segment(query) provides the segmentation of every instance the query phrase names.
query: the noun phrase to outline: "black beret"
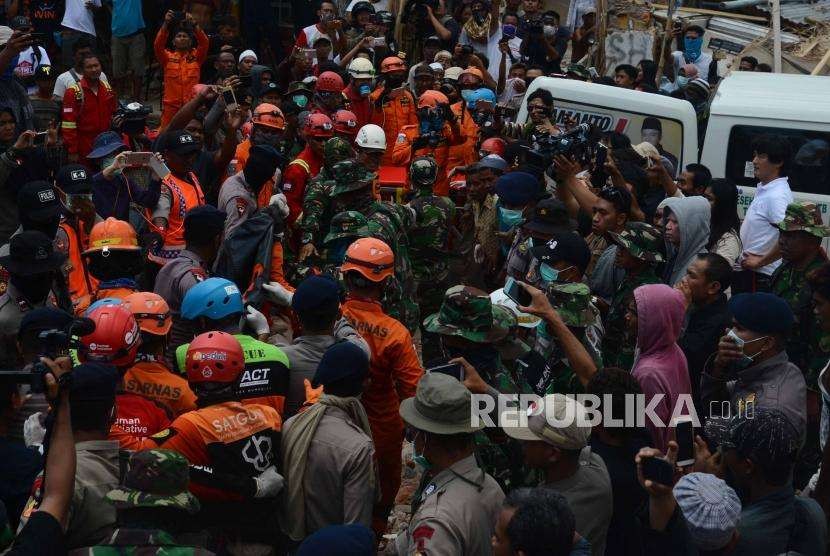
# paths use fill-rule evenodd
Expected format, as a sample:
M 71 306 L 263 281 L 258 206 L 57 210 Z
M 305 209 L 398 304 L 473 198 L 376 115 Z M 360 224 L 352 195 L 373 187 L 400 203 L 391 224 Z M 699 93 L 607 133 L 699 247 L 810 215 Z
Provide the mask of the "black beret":
M 226 213 L 211 205 L 201 205 L 191 209 L 186 213 L 184 221 L 185 235 L 188 237 L 197 237 L 204 239 L 214 237 L 223 231 L 226 218 Z
M 794 316 L 788 303 L 781 298 L 770 293 L 744 293 L 733 296 L 730 300 L 729 308 L 735 321 L 744 328 L 760 334 L 777 333 L 785 333 L 790 330 L 794 321 Z
M 72 385 L 69 399 L 74 403 L 82 401 L 111 400 L 115 399 L 116 388 L 120 380 L 117 369 L 112 365 L 100 363 L 85 363 L 72 368 Z
M 340 293 L 338 284 L 332 279 L 328 277 L 315 275 L 307 278 L 300 283 L 294 293 L 292 301 L 292 308 L 298 312 L 310 312 L 321 308 L 332 307 L 339 304 Z
M 357 383 L 361 382 L 369 371 L 369 358 L 365 351 L 352 342 L 346 341 L 341 341 L 330 346 L 323 355 L 319 363 L 311 385 L 316 388 L 321 385 L 326 385 L 347 378 Z

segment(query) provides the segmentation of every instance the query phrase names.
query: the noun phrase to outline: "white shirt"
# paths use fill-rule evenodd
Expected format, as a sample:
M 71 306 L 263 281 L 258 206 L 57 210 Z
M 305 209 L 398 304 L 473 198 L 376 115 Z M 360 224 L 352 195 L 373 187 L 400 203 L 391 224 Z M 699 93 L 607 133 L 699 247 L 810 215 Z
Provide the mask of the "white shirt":
M 376 13 L 381 11 L 385 11 L 390 12 L 390 0 L 379 0 L 375 2 L 371 1 Z M 358 2 L 367 0 L 351 0 L 345 9 L 345 13 L 351 13 L 353 6 Z
M 793 196 L 787 178 L 783 177 L 771 181 L 766 184 L 758 184 L 752 201 L 746 212 L 740 231 L 740 237 L 744 253 L 764 255 L 774 248 L 778 241 L 780 231 L 775 226 L 784 219 L 787 205 L 793 201 Z M 781 259 L 758 270 L 761 274 L 770 275 L 781 264 Z
M 77 73 L 77 80 L 73 77 L 72 72 L 75 70 L 68 70 L 57 77 L 53 93 L 53 96 L 58 97 L 61 102 L 62 100 L 67 88 L 80 81 L 82 75 Z M 108 77 L 102 72 L 99 78 L 108 84 Z
M 490 36 L 486 45 L 478 41 L 472 41 L 463 28 L 459 36 L 459 43 L 463 45 L 471 45 L 475 53 L 476 52 L 482 53 L 489 59 L 488 72 L 494 80 L 498 79 L 501 54 L 499 47 L 499 42 L 502 37 L 502 26 L 500 22 L 498 29 Z M 514 57 L 518 63 L 520 57 L 520 50 L 522 39 L 518 37 L 508 40 L 508 45 Z M 505 78 L 508 74 L 513 63 L 508 55 L 506 59 Z
M 711 54 L 705 53 L 702 52 L 696 61 L 692 63 L 698 69 L 698 73 L 697 77 L 704 79 L 708 82 L 709 67 L 713 59 Z M 672 53 L 674 64 L 675 75 L 677 75 L 681 67 L 687 64 L 682 51 L 675 51 Z
M 92 10 L 87 9 L 85 5 L 85 0 L 66 0 L 64 17 L 61 24 L 65 27 L 92 35 L 97 37 L 93 19 L 93 14 Z M 92 4 L 97 7 L 101 7 L 101 0 L 91 0 Z
M 316 23 L 303 29 L 297 39 L 297 45 L 306 48 L 313 48 L 315 41 L 322 37 L 328 38 L 331 42 L 332 48 L 329 54 L 329 60 L 333 60 L 335 47 L 335 38 L 327 34 L 320 31 Z M 313 65 L 319 64 L 320 61 L 314 55 Z

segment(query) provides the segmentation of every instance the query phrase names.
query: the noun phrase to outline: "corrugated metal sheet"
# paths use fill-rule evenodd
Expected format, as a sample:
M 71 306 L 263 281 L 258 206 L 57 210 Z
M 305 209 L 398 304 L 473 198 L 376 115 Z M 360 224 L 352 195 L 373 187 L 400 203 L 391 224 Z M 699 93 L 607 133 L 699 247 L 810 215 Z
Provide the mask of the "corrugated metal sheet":
M 814 22 L 823 21 L 830 21 L 830 0 L 819 0 L 818 2 L 812 3 L 805 2 L 795 3 L 782 3 L 780 6 L 782 21 L 788 22 L 795 25 L 810 25 Z M 770 7 L 768 3 L 763 3 L 754 7 L 763 12 L 769 13 Z
M 745 44 L 765 36 L 768 34 L 769 30 L 767 26 L 763 26 L 752 23 L 725 17 L 712 17 L 707 24 L 707 30 L 715 32 L 730 35 L 734 37 Z M 793 44 L 799 42 L 800 38 L 796 35 L 782 31 L 781 36 L 783 44 Z M 788 4 L 782 4 L 782 8 Z

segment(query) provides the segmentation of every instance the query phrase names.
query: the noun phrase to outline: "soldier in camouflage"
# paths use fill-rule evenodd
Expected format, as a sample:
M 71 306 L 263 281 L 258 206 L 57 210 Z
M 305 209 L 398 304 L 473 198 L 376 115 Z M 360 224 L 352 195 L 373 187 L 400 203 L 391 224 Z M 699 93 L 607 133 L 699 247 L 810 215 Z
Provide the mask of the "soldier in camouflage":
M 795 317 L 792 332 L 788 335 L 786 349 L 789 359 L 805 373 L 808 388 L 817 392 L 817 377 L 827 360 L 820 347 L 823 333 L 815 321 L 812 305 L 812 291 L 806 278 L 810 273 L 827 262 L 827 258 L 820 246 L 822 239 L 830 234 L 830 229 L 824 225 L 818 206 L 812 202 L 794 202 L 787 206 L 784 220 L 777 225 L 780 231 L 779 244 L 783 262 L 771 276 L 771 291 L 789 304 Z
M 343 211 L 335 215 L 332 219 L 326 236 L 323 241 L 325 252 L 325 267 L 339 267 L 344 261 L 346 250 L 356 239 L 369 236 L 368 221 L 364 215 L 356 211 Z
M 455 204 L 448 197 L 438 196 L 433 193 L 433 187 L 437 178 L 438 164 L 431 155 L 414 158 L 410 166 L 410 182 L 414 189 L 414 197 L 409 204 L 415 213 L 415 224 L 410 234 L 412 265 L 417 292 L 423 310 L 428 313 L 436 311 L 441 304 L 442 294 L 449 285 L 449 248 L 452 225 L 455 215 Z
M 461 357 L 471 364 L 488 385 L 502 393 L 530 393 L 519 388 L 521 381 L 502 364 L 497 344 L 513 336 L 517 323 L 513 312 L 502 306 L 492 304 L 489 295 L 483 291 L 469 286 L 457 285 L 446 290 L 440 310 L 424 319 L 423 325 L 426 332 L 437 335 L 445 360 Z M 486 429 L 475 434 L 476 454 L 482 468 L 496 479 L 505 491 L 524 485 L 527 481 L 527 473 L 522 463 L 521 445 L 502 434 L 501 429 Z
M 73 555 L 147 554 L 175 554 L 185 556 L 204 556 L 214 554 L 203 548 L 179 544 L 169 529 L 171 524 L 185 521 L 178 514 L 195 514 L 201 509 L 198 499 L 188 491 L 189 475 L 188 461 L 177 451 L 155 449 L 134 453 L 130 459 L 130 467 L 125 476 L 122 487 L 110 491 L 105 498 L 118 509 L 120 527 L 116 529 L 104 544 L 72 551 Z
M 605 320 L 605 333 L 602 346 L 606 366 L 618 367 L 627 370 L 631 369 L 634 359 L 635 341 L 629 337 L 626 331 L 625 316 L 628 305 L 633 299 L 633 291 L 641 285 L 661 283 L 655 272 L 656 264 L 664 260 L 662 250 L 663 238 L 659 231 L 651 225 L 640 222 L 629 222 L 621 233 L 608 232 L 609 239 L 618 246 L 614 265 L 627 271 L 625 277 L 613 294 Z

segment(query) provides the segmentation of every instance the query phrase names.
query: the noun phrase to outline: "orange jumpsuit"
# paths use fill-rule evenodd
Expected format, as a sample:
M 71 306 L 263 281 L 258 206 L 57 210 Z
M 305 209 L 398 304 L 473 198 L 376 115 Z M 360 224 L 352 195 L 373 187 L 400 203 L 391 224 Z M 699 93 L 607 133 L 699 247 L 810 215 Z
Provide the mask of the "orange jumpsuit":
M 370 346 L 371 356 L 368 387 L 361 398 L 368 417 L 377 456 L 381 490 L 381 499 L 376 507 L 374 523 L 375 528 L 385 529 L 387 515 L 393 504 L 400 486 L 401 470 L 401 454 L 404 426 L 398 411 L 401 400 L 415 396 L 417 384 L 423 373 L 410 333 L 402 323 L 384 313 L 379 302 L 354 298 L 350 298 L 342 305 L 342 313 Z
M 418 156 L 429 155 L 434 157 L 438 165 L 437 179 L 433 189 L 435 195 L 442 196 L 448 196 L 449 190 L 449 181 L 447 177 L 448 169 L 449 151 L 452 146 L 460 146 L 464 144 L 465 138 L 459 126 L 445 123 L 442 132 L 443 138 L 435 148 L 428 145 L 413 149 L 413 144 L 420 135 L 419 126 L 415 125 L 403 126 L 397 136 L 392 153 L 392 165 L 408 167 L 411 159 Z
M 165 128 L 178 110 L 194 97 L 193 86 L 199 83 L 201 65 L 206 61 L 209 45 L 209 40 L 206 34 L 198 27 L 195 32 L 197 47 L 184 52 L 167 50 L 166 46 L 169 34 L 166 27 L 162 26 L 155 38 L 154 47 L 155 56 L 163 70 L 163 86 L 162 113 L 160 127 Z
M 452 111 L 458 119 L 460 127 L 466 139 L 463 144 L 450 146 L 447 167 L 448 171 L 456 167 L 471 165 L 479 159 L 476 149 L 476 144 L 478 140 L 479 127 L 475 122 L 469 112 L 463 109 L 463 101 L 459 101 L 451 106 Z
M 92 146 L 95 139 L 99 134 L 110 129 L 112 117 L 117 107 L 117 100 L 110 86 L 102 80 L 98 81 L 97 92 L 92 89 L 85 78 L 81 78 L 79 82 L 73 84 L 67 88 L 63 98 L 63 102 L 61 130 L 67 153 L 77 155 L 80 162 L 92 151 Z
M 123 383 L 125 391 L 145 396 L 168 408 L 173 414 L 178 415 L 196 409 L 196 397 L 185 379 L 171 372 L 161 360 L 155 360 L 151 357 L 145 357 L 145 360 L 139 360 L 124 374 Z
M 373 106 L 371 114 L 371 123 L 378 125 L 384 130 L 387 147 L 380 165 L 398 165 L 393 162 L 391 146 L 403 127 L 410 125 L 417 125 L 417 105 L 413 94 L 405 89 L 395 89 L 382 98 L 385 89 L 381 86 L 374 90 L 369 97 Z
M 290 210 L 286 223 L 290 225 L 296 221 L 302 212 L 306 184 L 319 173 L 322 165 L 322 157 L 318 157 L 311 149 L 308 144 L 287 166 L 284 171 L 282 188 Z

